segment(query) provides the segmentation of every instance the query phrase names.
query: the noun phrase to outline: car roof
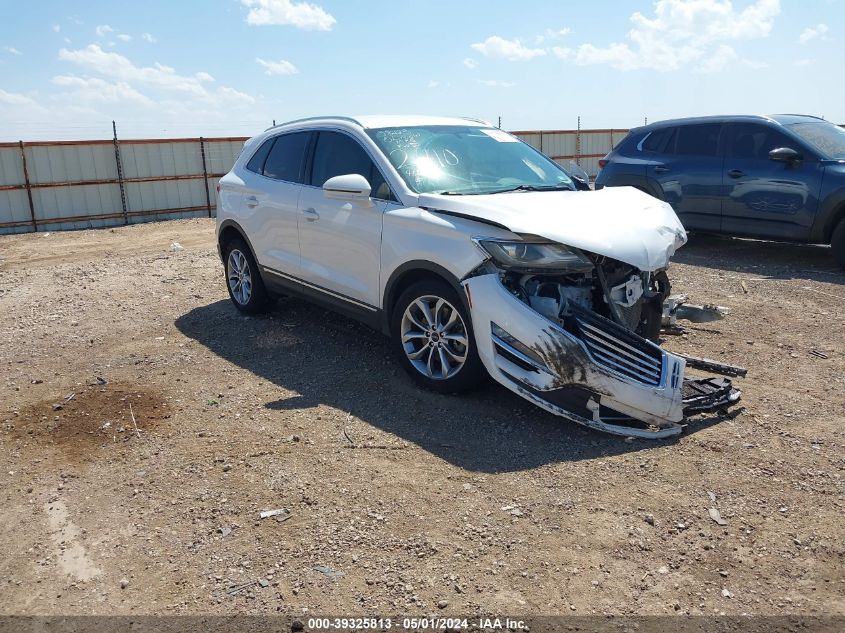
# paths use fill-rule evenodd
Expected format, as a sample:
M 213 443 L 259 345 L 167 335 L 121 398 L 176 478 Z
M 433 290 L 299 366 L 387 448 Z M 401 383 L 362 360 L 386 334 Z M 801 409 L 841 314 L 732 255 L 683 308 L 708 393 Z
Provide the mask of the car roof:
M 787 125 L 800 122 L 821 121 L 824 119 L 810 115 L 788 114 L 781 114 L 779 115 L 714 115 L 694 117 L 679 118 L 659 121 L 637 128 L 639 130 L 648 130 L 677 125 L 684 125 L 702 123 L 768 122 L 783 125 Z
M 360 115 L 356 116 L 323 116 L 304 118 L 280 124 L 269 129 L 277 129 L 292 126 L 338 124 L 345 126 L 357 126 L 365 129 L 382 128 L 395 128 L 399 127 L 449 125 L 453 126 L 492 127 L 490 123 L 479 119 L 464 117 L 450 117 L 423 115 Z

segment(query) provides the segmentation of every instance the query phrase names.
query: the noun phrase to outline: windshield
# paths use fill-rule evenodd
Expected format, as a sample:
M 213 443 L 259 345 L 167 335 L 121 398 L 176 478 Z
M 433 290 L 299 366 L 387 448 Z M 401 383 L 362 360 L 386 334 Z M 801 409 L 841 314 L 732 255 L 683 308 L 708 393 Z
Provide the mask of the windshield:
M 819 121 L 813 122 L 799 123 L 788 125 L 788 129 L 803 139 L 829 158 L 838 159 L 845 159 L 845 130 L 828 122 Z
M 368 130 L 369 134 L 412 190 L 418 193 L 481 194 L 515 190 L 574 189 L 573 182 L 560 166 L 522 141 L 499 129 L 464 126 L 421 126 Z

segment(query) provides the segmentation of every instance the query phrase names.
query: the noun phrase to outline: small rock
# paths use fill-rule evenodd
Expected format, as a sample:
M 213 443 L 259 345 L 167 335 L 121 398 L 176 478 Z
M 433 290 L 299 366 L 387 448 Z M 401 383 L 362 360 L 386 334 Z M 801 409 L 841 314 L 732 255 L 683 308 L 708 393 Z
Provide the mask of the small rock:
M 668 573 L 669 572 L 668 567 L 664 566 L 662 566 L 658 569 L 658 573 L 664 575 Z
M 231 471 L 232 467 L 231 464 L 225 464 L 223 467 L 223 472 L 227 472 Z
M 727 588 L 723 588 L 721 592 L 721 595 L 726 598 L 730 598 L 729 599 L 733 597 L 733 595 Z
M 450 603 L 446 600 L 439 600 L 437 604 L 438 608 L 443 609 L 447 608 L 449 604 Z
M 120 583 L 121 589 L 125 589 L 127 588 L 129 584 L 129 580 L 126 578 L 122 578 L 120 581 Z
M 221 527 L 216 531 L 224 537 L 228 536 L 232 531 L 232 528 L 228 527 Z
M 646 514 L 644 517 L 644 521 L 648 524 L 653 526 L 654 524 L 655 526 L 655 519 L 653 515 L 651 514 Z
M 259 581 L 259 585 L 263 588 L 267 588 L 269 585 L 270 584 L 268 580 L 264 579 L 260 579 Z
M 304 625 L 301 621 L 297 620 L 294 620 L 291 625 L 291 630 L 293 633 L 297 633 L 303 631 L 304 631 Z
M 718 509 L 714 508 L 709 508 L 708 513 L 711 519 L 719 525 L 723 526 L 727 525 L 727 521 L 722 518 Z

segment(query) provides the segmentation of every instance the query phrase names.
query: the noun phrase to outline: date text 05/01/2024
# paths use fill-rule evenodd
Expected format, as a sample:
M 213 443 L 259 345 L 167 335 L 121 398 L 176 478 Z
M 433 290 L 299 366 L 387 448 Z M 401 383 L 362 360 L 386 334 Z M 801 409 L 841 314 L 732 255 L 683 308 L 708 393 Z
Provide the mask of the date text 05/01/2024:
M 435 631 L 442 630 L 464 630 L 470 628 L 470 619 L 466 618 L 434 617 L 406 617 L 393 619 L 389 618 L 374 617 L 351 618 L 308 618 L 308 630 L 343 630 L 347 631 L 371 629 L 376 630 L 389 630 L 395 627 L 414 631 L 427 630 Z M 482 617 L 475 620 L 472 624 L 479 629 L 487 629 L 516 631 L 526 629 L 524 620 L 494 617 Z

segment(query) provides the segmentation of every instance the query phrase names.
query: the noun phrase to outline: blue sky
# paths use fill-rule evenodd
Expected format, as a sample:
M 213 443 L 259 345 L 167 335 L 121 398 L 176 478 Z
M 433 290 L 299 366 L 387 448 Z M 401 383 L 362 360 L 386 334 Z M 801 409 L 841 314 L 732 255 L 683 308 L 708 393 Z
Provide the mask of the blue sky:
M 122 2 L 93 0 L 83 2 L 0 0 L 0 139 L 25 140 L 109 137 L 114 118 L 123 137 L 251 135 L 273 122 L 321 114 L 390 113 L 454 114 L 501 120 L 506 129 L 573 129 L 580 114 L 583 128 L 627 127 L 663 118 L 714 113 L 808 112 L 845 124 L 845 85 L 841 65 L 845 55 L 845 0 L 603 0 L 579 1 L 373 0 L 361 1 L 231 0 Z

